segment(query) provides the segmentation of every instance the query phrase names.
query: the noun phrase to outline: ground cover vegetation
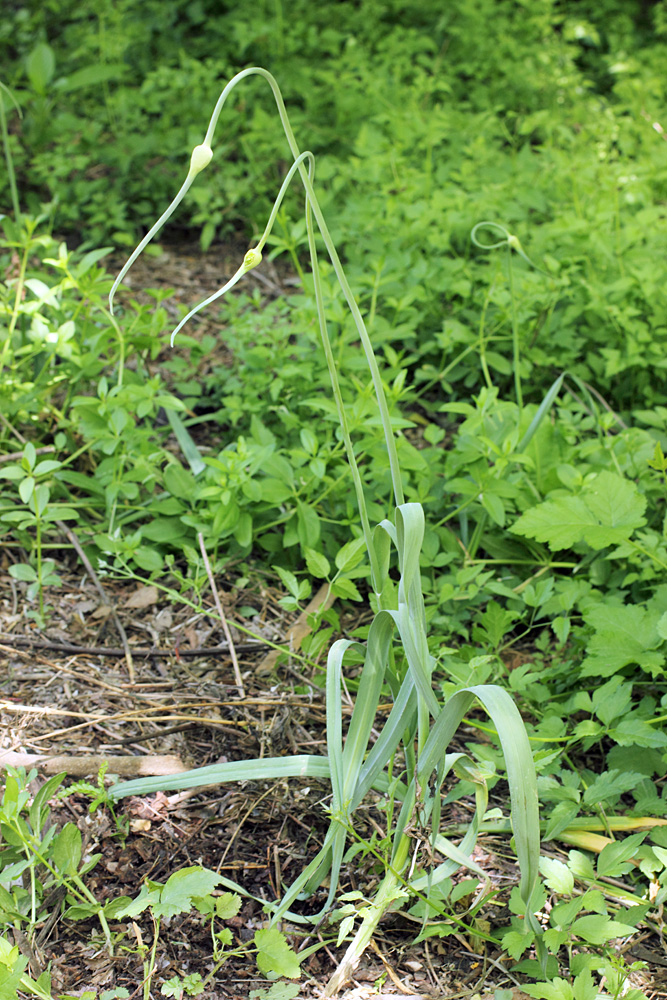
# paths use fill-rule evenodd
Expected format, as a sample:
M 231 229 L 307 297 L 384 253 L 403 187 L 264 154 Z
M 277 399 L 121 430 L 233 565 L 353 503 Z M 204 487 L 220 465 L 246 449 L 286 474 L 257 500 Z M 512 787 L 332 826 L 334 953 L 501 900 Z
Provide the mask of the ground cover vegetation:
M 666 4 L 450 3 L 442 12 L 367 2 L 337 6 L 257 4 L 248 13 L 205 4 L 126 3 L 17 5 L 0 28 L 6 59 L 1 121 L 6 170 L 3 228 L 0 516 L 9 577 L 24 589 L 27 616 L 47 627 L 67 524 L 99 573 L 157 584 L 173 599 L 198 606 L 208 581 L 201 542 L 215 572 L 237 589 L 279 578 L 285 610 L 299 611 L 322 581 L 339 601 L 370 602 L 375 616 L 340 640 L 339 604 L 314 617 L 302 669 L 326 691 L 329 758 L 267 760 L 265 778 L 308 772 L 331 780 L 331 828 L 321 852 L 281 900 L 282 911 L 330 875 L 330 905 L 347 847 L 377 856 L 385 878 L 375 896 L 340 900 L 338 943 L 360 950 L 385 909 L 399 905 L 421 921 L 420 940 L 459 933 L 462 898 L 470 932 L 497 942 L 545 1000 L 626 992 L 633 935 L 660 933 L 667 880 L 665 761 L 667 606 L 667 398 L 664 381 L 667 304 L 660 266 L 666 245 L 667 133 L 663 128 Z M 168 351 L 173 309 L 162 289 L 139 301 L 121 284 L 111 313 L 105 257 L 118 244 L 129 249 L 172 199 L 221 88 L 242 66 L 266 64 L 280 83 L 295 134 L 317 157 L 314 201 L 307 157 L 296 167 L 263 248 L 264 256 L 289 263 L 298 281 L 272 301 L 246 282 L 186 325 Z M 34 934 L 48 890 L 61 888 L 67 919 L 94 919 L 109 945 L 111 920 L 150 914 L 155 935 L 145 954 L 145 996 L 151 990 L 161 918 L 196 909 L 211 919 L 215 963 L 229 945 L 237 888 L 202 868 L 146 886 L 133 902 L 91 899 L 75 826 L 47 827 L 46 805 L 63 781 L 32 797 L 18 771 L 7 780 L 2 809 L 3 923 Z M 255 248 L 298 151 L 286 144 L 270 89 L 252 77 L 228 97 L 212 151 L 169 224 L 199 234 L 203 249 L 244 232 Z M 519 706 L 538 775 L 543 886 L 535 890 L 535 817 L 512 808 L 523 886 L 510 897 L 511 925 L 487 929 L 476 916 L 488 890 L 483 869 L 468 857 L 471 879 L 453 878 L 480 831 L 509 832 L 507 811 L 487 814 L 487 797 L 532 768 L 502 734 Z M 385 839 L 355 842 L 355 807 L 374 786 L 388 801 Z M 254 942 L 261 971 L 297 977 L 299 962 L 275 927 Z M 49 990 L 28 977 L 23 956 L 6 937 L 0 955 L 10 989 Z M 345 279 L 327 254 L 336 245 L 381 366 L 375 385 Z M 470 795 L 477 814 L 454 847 L 446 807 Z M 440 863 L 406 872 L 414 823 Z M 444 753 L 463 715 L 481 736 L 461 754 Z M 358 704 L 342 748 L 340 676 Z M 378 741 L 368 745 L 378 700 L 395 704 Z M 321 250 L 303 208 L 305 184 L 320 232 L 322 214 L 330 228 Z M 470 688 L 492 705 L 492 721 L 471 714 Z M 244 776 L 232 766 L 215 771 L 218 782 Z M 198 992 L 200 983 L 181 981 L 171 995 Z M 155 778 L 124 791 L 170 787 Z M 327 672 L 312 666 L 330 650 Z

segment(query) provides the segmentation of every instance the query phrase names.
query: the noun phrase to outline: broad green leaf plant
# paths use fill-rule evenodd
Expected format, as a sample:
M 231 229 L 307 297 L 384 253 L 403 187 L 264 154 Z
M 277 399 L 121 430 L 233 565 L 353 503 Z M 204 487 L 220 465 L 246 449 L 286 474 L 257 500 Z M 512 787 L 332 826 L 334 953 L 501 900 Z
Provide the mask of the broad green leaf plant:
M 504 756 L 510 792 L 512 826 L 521 875 L 519 891 L 541 950 L 533 903 L 539 872 L 538 798 L 534 764 L 523 721 L 511 697 L 499 687 L 486 684 L 459 690 L 442 705 L 434 692 L 431 677 L 435 661 L 429 650 L 420 568 L 420 552 L 426 528 L 422 504 L 405 502 L 396 441 L 381 375 L 365 325 L 333 242 L 314 189 L 315 157 L 298 147 L 278 85 L 272 75 L 262 68 L 249 68 L 236 75 L 220 93 L 204 141 L 193 150 L 188 174 L 174 200 L 128 259 L 111 289 L 110 301 L 129 268 L 179 205 L 200 172 L 211 162 L 213 134 L 226 101 L 238 84 L 257 75 L 271 88 L 293 161 L 258 244 L 246 254 L 235 274 L 223 287 L 192 309 L 176 328 L 172 338 L 194 314 L 232 289 L 250 269 L 257 267 L 289 184 L 298 176 L 305 190 L 305 222 L 320 332 L 359 511 L 361 530 L 369 560 L 374 614 L 365 645 L 344 638 L 333 643 L 328 656 L 326 684 L 327 756 L 307 755 L 227 763 L 196 769 L 172 778 L 139 779 L 115 785 L 110 793 L 113 798 L 220 782 L 310 776 L 331 780 L 330 826 L 321 850 L 272 909 L 272 920 L 320 921 L 334 901 L 348 836 L 354 828 L 354 812 L 371 789 L 388 792 L 401 803 L 393 829 L 388 832 L 391 844 L 385 875 L 326 991 L 329 996 L 345 984 L 385 911 L 412 894 L 426 896 L 461 866 L 486 877 L 471 855 L 487 805 L 486 773 L 466 754 L 448 752 L 449 745 L 465 714 L 476 701 L 487 711 L 498 734 Z M 357 464 L 327 326 L 315 231 L 322 239 L 357 330 L 377 400 L 393 487 L 394 511 L 373 528 L 369 521 L 361 471 Z M 476 787 L 476 814 L 458 846 L 440 835 L 441 787 L 448 774 L 464 777 Z M 363 659 L 358 692 L 345 740 L 343 736 L 342 688 L 345 662 L 350 654 Z M 417 851 L 410 830 L 428 828 L 432 855 L 440 855 L 441 861 L 425 871 L 416 863 Z M 295 900 L 311 897 L 329 879 L 329 892 L 321 910 L 308 918 L 290 911 Z M 385 684 L 392 690 L 393 706 L 377 740 L 371 740 L 378 704 Z M 396 638 L 401 643 L 407 670 L 397 671 L 394 652 Z M 393 548 L 400 579 L 397 588 L 390 575 Z M 399 763 L 405 769 L 399 781 L 394 776 Z

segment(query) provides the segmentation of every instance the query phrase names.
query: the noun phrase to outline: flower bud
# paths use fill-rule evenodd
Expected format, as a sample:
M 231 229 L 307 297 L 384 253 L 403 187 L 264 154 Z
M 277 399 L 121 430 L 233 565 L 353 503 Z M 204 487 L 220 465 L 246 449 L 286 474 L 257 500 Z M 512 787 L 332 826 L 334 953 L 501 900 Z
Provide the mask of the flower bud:
M 192 153 L 189 173 L 193 176 L 197 174 L 207 166 L 211 160 L 213 154 L 211 147 L 205 144 L 201 144 L 194 147 Z
M 246 272 L 254 268 L 260 264 L 262 259 L 261 251 L 254 249 L 250 249 L 245 255 L 243 263 L 243 270 Z

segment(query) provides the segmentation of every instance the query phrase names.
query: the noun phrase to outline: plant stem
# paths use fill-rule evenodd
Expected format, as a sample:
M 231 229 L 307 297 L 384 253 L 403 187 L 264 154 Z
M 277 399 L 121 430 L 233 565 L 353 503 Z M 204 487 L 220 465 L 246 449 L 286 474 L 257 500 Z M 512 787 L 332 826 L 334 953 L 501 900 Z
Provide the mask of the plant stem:
M 520 349 L 514 287 L 512 253 L 512 249 L 509 240 L 507 244 L 508 272 L 510 294 L 512 332 L 513 354 L 513 363 L 516 399 L 520 412 L 523 408 L 523 400 L 520 367 Z
M 389 460 L 395 501 L 397 507 L 404 502 L 404 497 L 395 437 L 393 432 L 380 372 L 366 328 L 330 234 L 310 179 L 308 169 L 300 162 L 298 169 L 320 232 L 359 335 L 370 372 L 380 412 Z M 244 78 L 250 75 L 260 75 L 270 84 L 289 147 L 295 160 L 299 158 L 301 153 L 297 144 L 277 82 L 269 72 L 260 67 L 252 67 L 238 73 L 225 87 L 219 98 L 210 121 L 204 142 L 204 146 L 210 146 L 220 113 L 229 93 Z
M 21 215 L 12 156 L 9 144 L 9 136 L 6 117 L 2 95 L 2 90 L 6 90 L 5 86 L 0 84 L 0 132 L 2 139 L 4 154 L 5 158 L 15 220 L 20 226 L 21 222 Z

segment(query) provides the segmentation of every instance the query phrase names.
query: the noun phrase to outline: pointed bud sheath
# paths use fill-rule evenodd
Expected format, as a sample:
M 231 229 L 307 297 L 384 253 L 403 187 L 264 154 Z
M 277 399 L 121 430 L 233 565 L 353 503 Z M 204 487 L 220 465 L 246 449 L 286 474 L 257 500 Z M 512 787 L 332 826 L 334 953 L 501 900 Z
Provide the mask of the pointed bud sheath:
M 521 244 L 518 237 L 510 233 L 507 237 L 507 242 L 510 248 L 518 251 L 522 250 Z
M 243 261 L 243 274 L 256 267 L 261 263 L 262 257 L 261 251 L 255 248 L 256 249 L 250 249 L 246 254 Z
M 193 148 L 191 156 L 191 160 L 189 172 L 189 176 L 194 177 L 210 163 L 213 154 L 211 147 L 206 144 L 201 144 Z

